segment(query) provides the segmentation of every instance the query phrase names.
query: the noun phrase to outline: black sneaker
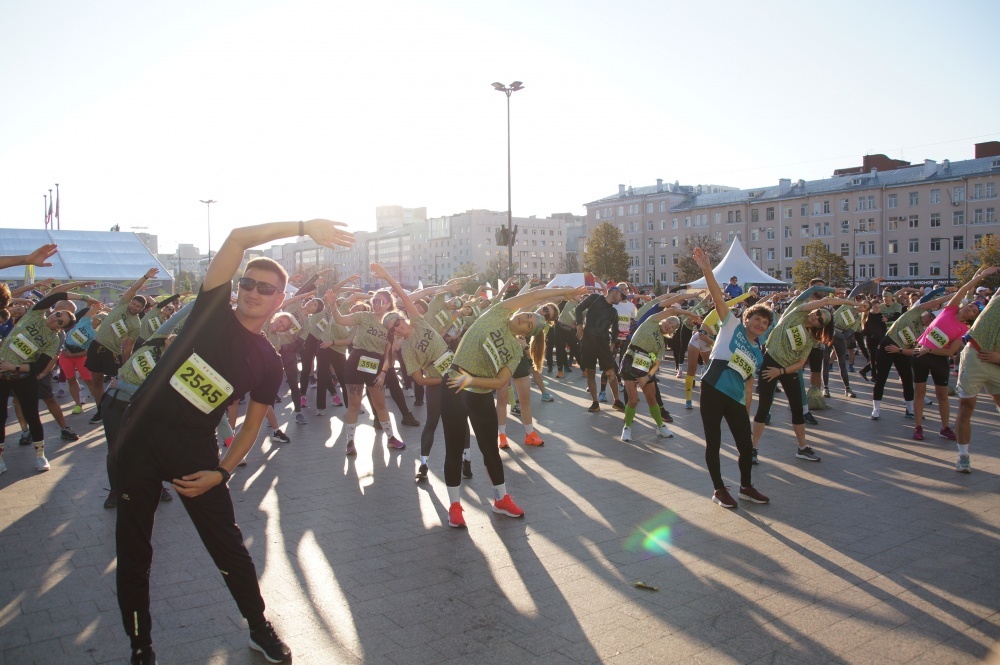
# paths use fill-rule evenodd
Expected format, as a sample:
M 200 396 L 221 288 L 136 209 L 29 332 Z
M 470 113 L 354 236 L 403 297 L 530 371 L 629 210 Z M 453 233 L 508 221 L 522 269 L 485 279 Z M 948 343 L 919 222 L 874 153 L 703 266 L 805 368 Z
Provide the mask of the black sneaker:
M 71 428 L 67 426 L 61 430 L 61 439 L 68 441 L 75 441 L 79 439 L 79 437 Z
M 797 449 L 796 456 L 797 458 L 816 462 L 820 461 L 820 458 L 810 447 L 806 447 Z
M 117 507 L 118 503 L 118 496 L 116 492 L 110 491 L 106 499 L 103 504 L 104 509 L 112 509 Z
M 274 663 L 280 663 L 288 661 L 291 657 L 291 651 L 287 645 L 279 638 L 270 622 L 266 622 L 263 628 L 259 630 L 251 630 L 249 644 L 250 648 L 262 653 L 267 661 Z
M 402 419 L 401 423 L 405 426 L 419 427 L 421 423 L 414 417 L 412 413 L 407 413 Z
M 674 422 L 674 420 L 668 411 L 660 406 L 660 414 L 661 412 L 662 421 L 669 424 Z
M 463 478 L 469 479 L 473 478 L 473 473 L 470 460 L 463 460 L 462 467 Z
M 271 434 L 271 438 L 276 441 L 280 443 L 290 443 L 291 439 L 280 429 L 275 429 Z
M 815 418 L 810 412 L 804 414 L 804 423 L 811 425 L 819 425 L 818 421 Z
M 417 407 L 424 406 L 424 401 L 422 400 L 415 400 L 414 403 L 414 407 Z
M 18 442 L 20 446 L 27 446 L 32 444 L 31 436 L 30 434 L 30 430 L 25 430 L 27 431 L 22 431 Z
M 426 464 L 421 464 L 417 472 L 416 477 L 416 481 L 422 481 L 427 480 L 428 468 Z
M 598 412 L 600 411 L 600 407 L 599 403 L 595 401 L 592 404 L 588 409 L 588 412 L 593 413 Z
M 157 661 L 156 660 L 155 653 L 149 647 L 141 649 L 133 649 L 130 661 L 131 665 L 156 665 Z
M 751 461 L 752 465 L 759 465 L 758 453 L 758 449 L 754 448 L 753 450 L 752 448 L 752 454 Z
M 167 488 L 161 486 L 160 503 L 173 502 L 173 497 Z
M 97 410 L 87 423 L 93 425 L 102 424 L 102 416 L 99 410 Z
M 621 412 L 625 412 L 625 404 L 620 400 L 615 400 L 612 406 L 613 409 Z

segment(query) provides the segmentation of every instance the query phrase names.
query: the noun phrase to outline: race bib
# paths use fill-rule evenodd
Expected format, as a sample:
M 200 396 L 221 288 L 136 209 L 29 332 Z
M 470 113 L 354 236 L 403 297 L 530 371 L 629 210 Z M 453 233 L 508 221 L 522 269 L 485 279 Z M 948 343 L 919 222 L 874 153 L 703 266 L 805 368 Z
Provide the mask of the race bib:
M 450 350 L 448 350 L 437 359 L 433 363 L 434 368 L 440 375 L 444 376 L 451 366 L 455 354 Z
M 85 333 L 78 329 L 74 329 L 69 335 L 69 340 L 77 346 L 82 347 L 88 343 L 89 339 Z
M 321 334 L 325 333 L 329 326 L 329 321 L 325 318 L 321 318 L 323 319 L 318 320 L 316 324 L 316 328 Z
M 133 356 L 130 361 L 133 369 L 137 375 L 145 378 L 151 373 L 156 363 L 152 351 L 147 349 Z
M 899 337 L 906 347 L 910 347 L 913 346 L 917 339 L 912 330 L 908 327 L 904 327 L 899 330 Z
M 926 336 L 928 340 L 934 343 L 939 348 L 943 348 L 947 347 L 951 340 L 942 330 L 935 328 L 927 332 Z
M 499 373 L 500 369 L 507 364 L 502 361 L 500 353 L 492 339 L 488 338 L 482 344 L 483 348 L 490 360 L 496 372 Z
M 481 308 L 478 306 L 472 306 L 471 309 L 473 313 L 473 316 L 477 318 L 481 316 L 482 312 Z
M 28 360 L 34 357 L 38 350 L 38 346 L 26 337 L 23 333 L 19 333 L 16 337 L 12 339 L 11 348 L 22 360 Z
M 435 321 L 443 328 L 449 325 L 451 321 L 450 315 L 448 311 L 441 309 L 443 310 L 438 311 L 434 316 Z
M 785 332 L 789 340 L 793 350 L 799 350 L 805 347 L 807 340 L 806 331 L 803 325 L 799 324 L 791 327 Z
M 128 332 L 128 328 L 126 324 L 121 320 L 116 321 L 112 322 L 111 327 L 117 338 L 121 338 L 126 336 Z
M 291 327 L 288 331 L 290 335 L 295 336 L 299 334 L 302 329 L 301 325 L 298 321 L 293 315 L 289 314 L 292 323 Z
M 727 366 L 739 373 L 744 381 L 754 375 L 756 371 L 756 362 L 755 358 L 741 349 L 736 348 Z
M 848 328 L 852 326 L 855 322 L 856 318 L 852 310 L 846 309 L 840 312 L 841 323 L 843 328 Z
M 719 322 L 715 322 L 711 323 L 703 323 L 702 328 L 711 335 L 715 337 L 718 333 L 719 327 Z
M 162 324 L 162 320 L 157 316 L 153 316 L 149 319 L 150 327 L 153 331 L 159 328 Z
M 647 374 L 653 365 L 653 360 L 649 355 L 642 351 L 634 350 L 632 358 L 632 367 Z
M 170 379 L 169 385 L 177 392 L 200 411 L 206 414 L 211 412 L 226 401 L 234 393 L 234 388 L 215 370 L 196 353 L 192 353 L 190 357 L 182 363 Z
M 380 359 L 362 355 L 359 357 L 357 370 L 369 374 L 377 374 L 379 371 Z

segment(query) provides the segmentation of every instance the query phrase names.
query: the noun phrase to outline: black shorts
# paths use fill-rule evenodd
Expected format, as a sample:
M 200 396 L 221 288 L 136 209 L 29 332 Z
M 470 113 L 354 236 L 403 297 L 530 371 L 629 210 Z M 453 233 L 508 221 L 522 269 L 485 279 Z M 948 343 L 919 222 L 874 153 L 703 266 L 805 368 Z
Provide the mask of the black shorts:
M 648 376 L 648 372 L 633 367 L 634 351 L 634 347 L 630 345 L 624 354 L 618 374 L 620 379 L 624 381 L 636 381 L 644 376 Z M 651 355 L 652 361 L 656 363 L 656 358 Z M 652 380 L 653 382 L 657 381 L 655 375 Z M 641 352 L 646 353 L 645 351 L 640 350 Z
M 808 364 L 811 372 L 818 372 L 822 371 L 823 365 L 824 353 L 823 349 L 817 348 L 813 348 L 810 352 L 808 358 Z
M 911 362 L 914 383 L 926 383 L 929 375 L 930 375 L 935 386 L 948 386 L 949 382 L 949 361 L 947 357 L 928 353 L 922 356 L 913 356 Z
M 592 370 L 599 366 L 602 372 L 611 369 L 616 369 L 615 359 L 610 347 L 610 341 L 590 336 L 585 335 L 581 341 L 580 362 L 581 369 L 586 370 Z
M 383 356 L 379 354 L 355 348 L 350 353 L 346 361 L 344 383 L 348 385 L 361 385 L 372 386 L 381 370 Z
M 89 346 L 85 363 L 85 367 L 92 372 L 100 373 L 106 376 L 112 377 L 116 376 L 121 365 L 121 356 L 108 349 L 98 342 L 94 341 Z
M 38 399 L 45 400 L 54 398 L 52 386 L 52 374 L 50 373 L 38 380 Z
M 522 358 L 513 373 L 512 378 L 517 379 L 530 376 L 533 368 L 531 359 L 527 354 L 523 354 Z

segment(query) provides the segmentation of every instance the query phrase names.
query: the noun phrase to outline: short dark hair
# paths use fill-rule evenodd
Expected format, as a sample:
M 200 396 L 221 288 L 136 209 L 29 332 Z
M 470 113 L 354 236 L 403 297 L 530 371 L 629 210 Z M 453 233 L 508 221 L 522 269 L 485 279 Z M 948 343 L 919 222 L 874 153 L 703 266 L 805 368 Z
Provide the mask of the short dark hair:
M 281 265 L 272 259 L 265 257 L 257 257 L 248 262 L 245 270 L 256 269 L 270 272 L 276 274 L 280 279 L 279 289 L 283 290 L 287 283 L 288 277 L 287 273 Z
M 766 318 L 770 325 L 774 320 L 774 312 L 770 307 L 763 303 L 758 303 L 748 307 L 744 314 L 743 319 L 744 323 L 753 316 L 758 315 Z
M 826 285 L 826 281 L 824 279 L 820 278 L 813 278 L 812 280 L 811 278 L 809 285 L 811 286 L 815 286 L 819 284 Z

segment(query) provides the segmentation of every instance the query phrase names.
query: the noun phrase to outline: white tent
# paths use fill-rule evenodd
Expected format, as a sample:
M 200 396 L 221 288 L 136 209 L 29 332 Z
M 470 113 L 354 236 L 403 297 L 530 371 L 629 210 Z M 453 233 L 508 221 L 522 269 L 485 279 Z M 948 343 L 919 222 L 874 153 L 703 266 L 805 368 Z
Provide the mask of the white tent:
M 561 288 L 587 286 L 587 273 L 579 272 L 581 273 L 570 273 L 558 274 L 546 284 L 546 288 Z M 604 288 L 604 283 L 592 277 L 591 285 L 596 284 L 601 288 Z
M 723 285 L 727 284 L 732 276 L 736 276 L 741 286 L 748 283 L 767 284 L 786 284 L 781 280 L 771 277 L 760 269 L 748 256 L 744 250 L 738 238 L 735 238 L 725 256 L 713 270 L 713 274 L 718 282 Z M 703 277 L 689 284 L 689 288 L 703 288 L 707 285 Z

